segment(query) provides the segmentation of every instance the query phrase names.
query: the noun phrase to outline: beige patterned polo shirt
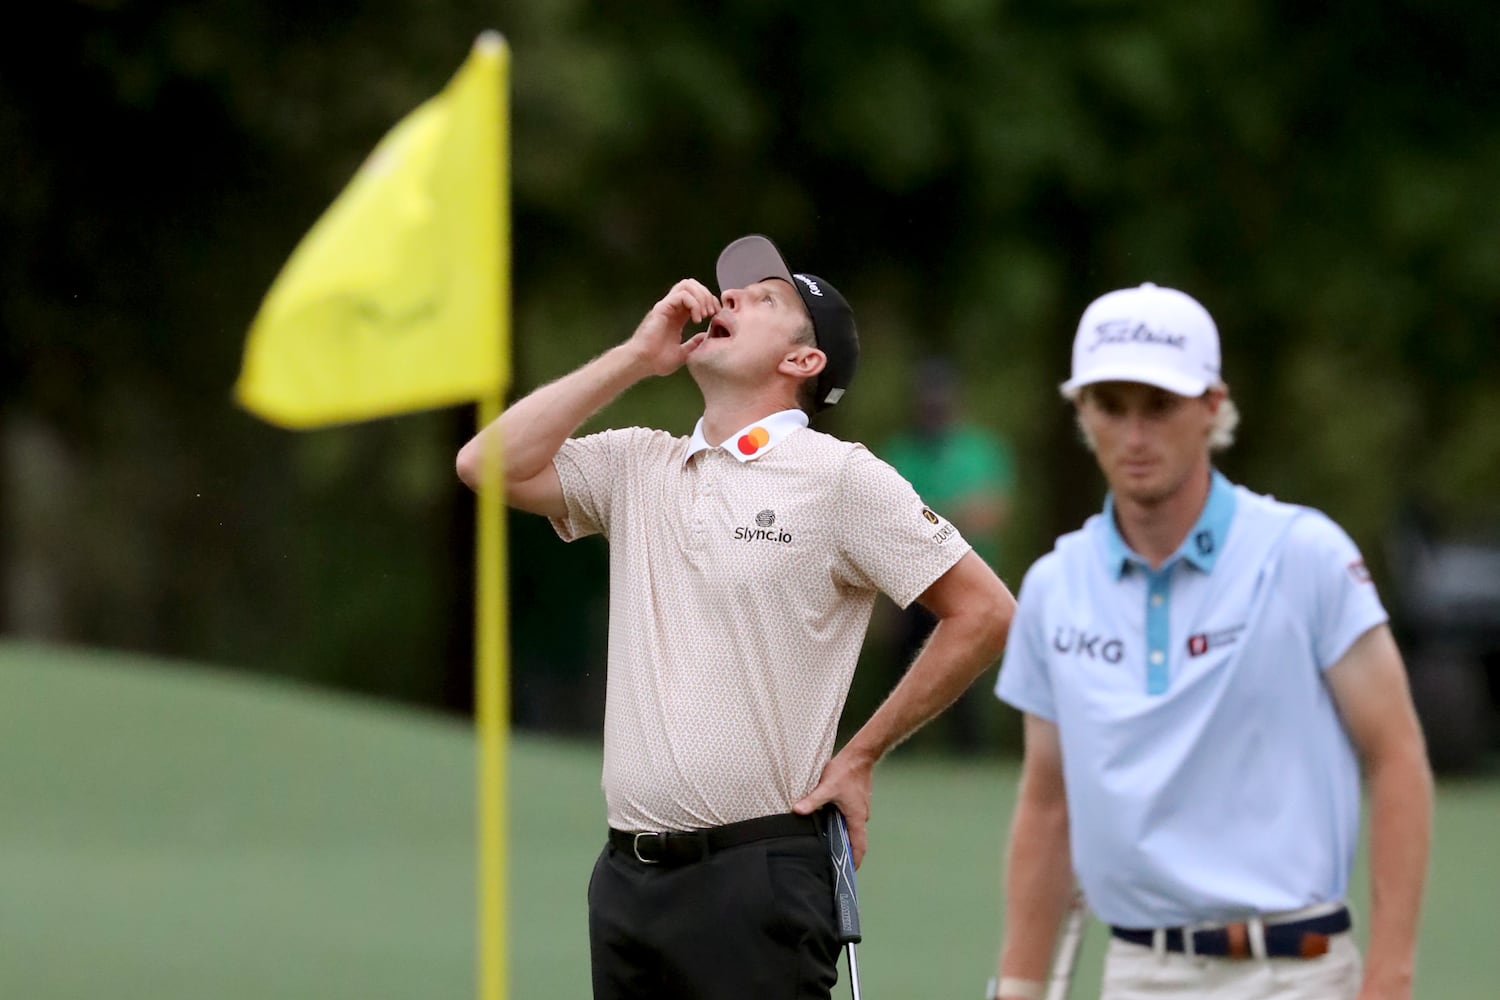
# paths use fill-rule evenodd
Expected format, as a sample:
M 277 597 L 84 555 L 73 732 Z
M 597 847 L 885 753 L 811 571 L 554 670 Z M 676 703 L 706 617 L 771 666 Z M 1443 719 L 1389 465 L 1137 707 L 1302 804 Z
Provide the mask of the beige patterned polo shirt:
M 878 590 L 905 608 L 967 551 L 970 546 L 947 521 L 925 507 L 905 479 L 862 447 L 810 429 L 802 412 L 784 410 L 710 448 L 698 429 L 691 439 L 643 428 L 613 430 L 567 441 L 555 459 L 568 513 L 552 523 L 564 541 L 602 532 L 610 546 L 610 599 L 603 785 L 609 824 L 623 830 L 691 830 L 786 811 L 814 786 L 833 749 L 837 726 Z

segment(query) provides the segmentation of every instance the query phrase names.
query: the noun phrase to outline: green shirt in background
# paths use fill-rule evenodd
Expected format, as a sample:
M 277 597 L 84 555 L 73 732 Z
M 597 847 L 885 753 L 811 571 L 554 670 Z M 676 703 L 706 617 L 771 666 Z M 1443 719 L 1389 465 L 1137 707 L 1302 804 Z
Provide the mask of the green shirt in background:
M 927 505 L 955 523 L 982 558 L 998 571 L 1000 548 L 999 532 L 978 533 L 962 523 L 961 512 L 966 501 L 986 495 L 1008 505 L 1015 486 L 1014 462 L 1010 446 L 1004 438 L 973 425 L 953 424 L 934 434 L 903 432 L 887 442 L 880 455 L 908 480 Z

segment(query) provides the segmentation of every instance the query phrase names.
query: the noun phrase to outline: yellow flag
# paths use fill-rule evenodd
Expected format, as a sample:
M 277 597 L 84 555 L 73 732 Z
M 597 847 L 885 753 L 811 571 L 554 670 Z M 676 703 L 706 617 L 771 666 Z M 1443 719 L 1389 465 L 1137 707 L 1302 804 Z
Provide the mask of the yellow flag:
M 495 393 L 509 375 L 501 302 L 508 299 L 502 252 L 502 202 L 507 131 L 503 96 L 509 53 L 501 36 L 488 31 L 444 91 L 420 106 L 386 135 L 341 194 L 301 241 L 272 285 L 252 325 L 235 394 L 241 404 L 264 419 L 286 427 L 303 428 L 354 421 L 476 400 Z

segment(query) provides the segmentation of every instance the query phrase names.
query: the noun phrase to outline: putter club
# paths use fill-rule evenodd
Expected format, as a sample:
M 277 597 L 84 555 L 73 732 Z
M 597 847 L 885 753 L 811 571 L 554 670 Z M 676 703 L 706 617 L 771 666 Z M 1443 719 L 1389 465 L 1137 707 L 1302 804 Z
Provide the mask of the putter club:
M 1075 887 L 1067 912 L 1064 917 L 1045 994 L 1043 1000 L 1068 1000 L 1086 929 L 1087 908 L 1081 890 Z M 996 996 L 999 980 L 992 976 L 986 984 L 985 993 L 986 1000 Z
M 1080 953 L 1085 931 L 1087 911 L 1081 890 L 1075 890 L 1064 920 L 1045 1000 L 1067 1000 Z
M 827 841 L 834 873 L 834 901 L 839 941 L 846 946 L 850 982 L 853 1000 L 861 1000 L 861 994 L 855 945 L 862 940 L 855 880 L 855 868 L 845 820 L 836 805 L 829 803 L 822 810 L 823 831 Z

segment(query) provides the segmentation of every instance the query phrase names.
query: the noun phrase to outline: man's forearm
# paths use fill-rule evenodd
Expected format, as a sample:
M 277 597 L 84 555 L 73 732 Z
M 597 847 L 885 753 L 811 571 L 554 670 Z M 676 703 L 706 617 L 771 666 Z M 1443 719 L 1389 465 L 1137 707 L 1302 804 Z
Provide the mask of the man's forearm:
M 1367 986 L 1376 986 L 1378 995 L 1409 995 L 1412 982 L 1418 920 L 1429 855 L 1432 809 L 1432 779 L 1419 743 L 1369 765 L 1371 808 L 1370 853 L 1371 919 L 1365 977 Z
M 979 610 L 976 614 L 940 619 L 916 660 L 881 706 L 851 739 L 846 750 L 876 761 L 955 701 L 997 657 L 1003 648 L 1009 617 L 997 618 Z
M 500 416 L 465 445 L 458 457 L 460 476 L 473 487 L 481 476 L 485 454 L 498 449 L 503 456 L 503 473 L 507 483 L 527 480 L 541 472 L 577 427 L 628 388 L 650 374 L 650 370 L 628 343 L 618 345 L 561 379 L 541 387 L 511 405 Z
M 1012 828 L 1006 866 L 1004 939 L 1000 959 L 1000 978 L 1014 980 L 1045 981 L 1057 931 L 1068 906 L 1074 881 L 1069 853 L 1068 818 L 1065 800 L 1039 800 L 1029 797 L 1023 786 Z

